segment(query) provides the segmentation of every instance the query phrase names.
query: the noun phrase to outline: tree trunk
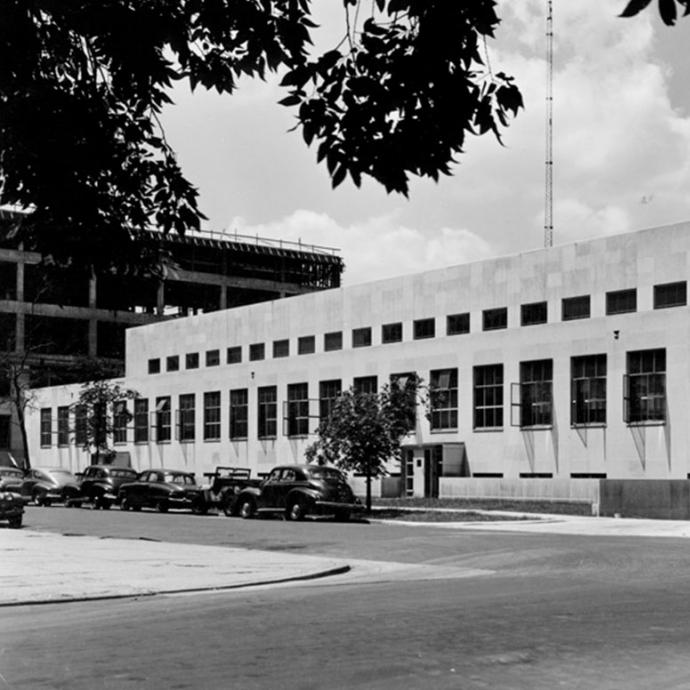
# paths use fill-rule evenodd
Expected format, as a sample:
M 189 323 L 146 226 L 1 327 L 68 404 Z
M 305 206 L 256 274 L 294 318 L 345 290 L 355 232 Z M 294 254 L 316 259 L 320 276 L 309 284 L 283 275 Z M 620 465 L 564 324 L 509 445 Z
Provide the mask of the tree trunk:
M 366 473 L 366 512 L 371 514 L 372 504 L 372 491 L 371 489 L 372 479 L 370 467 L 367 464 Z
M 17 413 L 17 417 L 20 429 L 24 452 L 23 469 L 27 470 L 31 468 L 28 437 L 26 426 L 24 411 L 21 406 L 16 406 Z

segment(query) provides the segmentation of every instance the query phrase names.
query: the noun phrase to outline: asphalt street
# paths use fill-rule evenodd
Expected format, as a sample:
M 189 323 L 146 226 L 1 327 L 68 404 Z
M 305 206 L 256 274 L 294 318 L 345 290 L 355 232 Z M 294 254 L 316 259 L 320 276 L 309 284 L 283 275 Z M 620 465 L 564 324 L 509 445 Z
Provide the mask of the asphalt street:
M 375 524 L 289 523 L 278 520 L 246 521 L 216 517 L 28 508 L 27 525 L 66 534 L 143 537 L 184 543 L 229 546 L 410 565 L 370 574 L 351 573 L 309 583 L 215 594 L 201 594 L 10 608 L 0 616 L 0 688 L 426 688 L 689 688 L 690 672 L 687 643 L 690 638 L 690 541 L 678 539 L 576 536 L 450 530 Z M 452 567 L 481 569 L 477 577 L 452 577 Z

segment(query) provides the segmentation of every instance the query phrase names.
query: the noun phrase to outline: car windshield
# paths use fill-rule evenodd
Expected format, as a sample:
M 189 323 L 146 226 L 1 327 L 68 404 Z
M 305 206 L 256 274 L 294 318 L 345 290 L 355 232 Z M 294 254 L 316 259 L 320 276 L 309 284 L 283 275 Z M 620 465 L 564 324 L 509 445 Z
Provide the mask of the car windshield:
M 194 485 L 194 479 L 190 475 L 182 474 L 178 474 L 166 473 L 165 477 L 165 481 L 170 483 L 184 485 Z
M 333 468 L 323 467 L 314 467 L 308 469 L 308 473 L 311 478 L 319 480 L 342 480 L 343 476 L 341 472 Z
M 6 468 L 8 469 L 0 469 L 0 477 L 14 477 L 23 478 L 23 472 L 18 469 Z

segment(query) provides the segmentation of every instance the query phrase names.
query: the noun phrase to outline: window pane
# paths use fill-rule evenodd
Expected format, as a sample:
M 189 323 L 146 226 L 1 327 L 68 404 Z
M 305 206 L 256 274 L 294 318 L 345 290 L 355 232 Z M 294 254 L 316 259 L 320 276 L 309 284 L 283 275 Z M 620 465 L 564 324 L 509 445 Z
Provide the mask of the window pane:
M 654 308 L 657 309 L 678 306 L 685 306 L 687 303 L 687 283 L 684 281 L 653 286 L 654 288 Z
M 636 289 L 632 289 L 620 290 L 606 293 L 606 311 L 607 315 L 622 313 L 636 312 Z
M 587 295 L 575 297 L 567 298 L 562 299 L 562 320 L 566 321 L 590 317 L 590 296 Z
M 303 336 L 298 338 L 298 354 L 302 355 L 305 354 L 310 354 L 315 352 L 315 336 Z
M 500 308 L 485 310 L 483 312 L 483 330 L 490 330 L 503 329 L 507 328 L 507 308 Z
M 547 323 L 547 302 L 534 303 L 521 305 L 521 325 L 524 326 Z
M 418 339 L 431 338 L 435 336 L 435 319 L 431 318 L 427 318 L 413 321 L 413 338 Z
M 394 323 L 390 324 L 382 325 L 382 343 L 387 344 L 389 343 L 402 342 L 402 323 Z
M 339 331 L 337 332 L 326 333 L 324 337 L 324 351 L 333 351 L 342 349 L 342 332 Z
M 495 364 L 474 367 L 474 428 L 498 428 L 503 426 L 503 364 Z
M 204 440 L 216 440 L 220 439 L 221 433 L 221 397 L 219 391 L 204 393 Z
M 464 334 L 470 332 L 470 313 L 463 313 L 461 314 L 447 315 L 447 321 L 446 334 L 449 335 Z

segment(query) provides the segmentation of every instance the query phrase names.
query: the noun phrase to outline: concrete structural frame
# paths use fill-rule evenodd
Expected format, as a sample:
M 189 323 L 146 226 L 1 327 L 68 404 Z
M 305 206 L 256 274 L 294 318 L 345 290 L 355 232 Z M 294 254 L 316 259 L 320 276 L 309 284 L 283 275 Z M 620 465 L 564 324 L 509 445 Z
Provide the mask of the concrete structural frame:
M 402 463 L 390 466 L 398 488 L 382 485 L 382 492 L 435 496 L 491 495 L 500 483 L 510 484 L 508 491 L 587 499 L 599 479 L 685 479 L 689 477 L 690 343 L 687 281 L 690 270 L 690 223 L 682 223 L 369 283 L 128 329 L 125 385 L 140 392 L 134 419 L 116 447 L 129 453 L 134 468 L 164 467 L 189 469 L 199 476 L 219 465 L 242 465 L 261 475 L 278 463 L 301 462 L 326 401 L 352 385 L 380 387 L 394 377 L 415 372 L 430 386 L 431 410 L 418 409 L 416 428 L 405 439 Z M 72 443 L 57 446 L 56 411 L 76 400 L 76 386 L 39 389 L 29 425 L 35 463 L 82 470 L 89 458 Z
M 41 254 L 26 247 L 14 237 L 12 230 L 28 214 L 0 206 L 0 461 L 9 451 L 20 463 L 24 454 L 14 406 L 8 402 L 10 391 L 7 370 L 17 366 L 26 370 L 26 384 L 41 385 L 79 380 L 85 361 L 99 362 L 111 372 L 124 371 L 125 331 L 134 326 L 340 286 L 343 262 L 336 250 L 325 247 L 225 233 L 199 232 L 182 236 L 150 230 L 131 233 L 134 242 L 149 249 L 156 246 L 171 258 L 166 275 L 121 276 L 108 273 L 95 274 L 87 267 L 43 267 Z

